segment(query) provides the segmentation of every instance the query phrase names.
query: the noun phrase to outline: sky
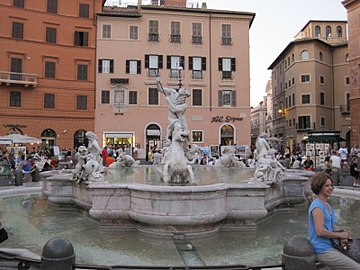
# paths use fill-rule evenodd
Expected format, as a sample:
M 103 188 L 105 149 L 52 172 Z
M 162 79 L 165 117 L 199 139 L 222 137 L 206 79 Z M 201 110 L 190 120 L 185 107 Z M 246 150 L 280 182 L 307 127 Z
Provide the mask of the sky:
M 205 1 L 208 9 L 215 9 L 241 11 L 252 12 L 256 14 L 252 25 L 249 31 L 250 39 L 250 105 L 254 107 L 259 105 L 265 95 L 266 84 L 271 78 L 271 71 L 267 69 L 275 60 L 279 54 L 283 51 L 290 42 L 294 40 L 294 36 L 311 20 L 347 20 L 347 12 L 343 5 L 341 4 L 342 0 L 199 0 L 188 0 L 188 3 L 199 3 L 199 7 Z M 136 4 L 137 0 L 133 1 L 129 0 L 120 0 L 120 4 Z M 107 4 L 111 2 L 119 3 L 119 0 L 108 0 Z M 143 4 L 149 4 L 150 0 L 143 0 Z

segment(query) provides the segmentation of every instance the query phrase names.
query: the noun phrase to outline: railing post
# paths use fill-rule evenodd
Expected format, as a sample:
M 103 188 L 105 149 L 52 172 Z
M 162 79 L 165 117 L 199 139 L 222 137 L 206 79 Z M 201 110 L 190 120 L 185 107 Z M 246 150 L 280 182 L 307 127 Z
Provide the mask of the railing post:
M 52 238 L 44 245 L 41 260 L 40 270 L 75 270 L 75 257 L 74 248 L 71 242 L 65 239 L 61 238 Z
M 316 269 L 316 260 L 312 245 L 310 241 L 306 238 L 302 236 L 294 236 L 287 241 L 283 247 L 282 262 L 285 266 L 285 269 L 290 270 L 312 270 Z

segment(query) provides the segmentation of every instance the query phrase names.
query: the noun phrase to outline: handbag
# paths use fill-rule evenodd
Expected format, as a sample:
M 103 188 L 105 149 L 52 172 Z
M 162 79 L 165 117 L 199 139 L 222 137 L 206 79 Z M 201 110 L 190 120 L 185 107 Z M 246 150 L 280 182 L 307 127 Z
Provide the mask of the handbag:
M 8 234 L 4 227 L 0 224 L 0 243 L 1 243 L 8 239 Z
M 330 240 L 334 248 L 338 250 L 352 259 L 357 262 L 360 263 L 360 243 L 359 239 L 355 238 L 350 238 L 348 239 L 348 243 L 346 244 L 341 243 L 341 240 L 337 238 L 334 238 Z

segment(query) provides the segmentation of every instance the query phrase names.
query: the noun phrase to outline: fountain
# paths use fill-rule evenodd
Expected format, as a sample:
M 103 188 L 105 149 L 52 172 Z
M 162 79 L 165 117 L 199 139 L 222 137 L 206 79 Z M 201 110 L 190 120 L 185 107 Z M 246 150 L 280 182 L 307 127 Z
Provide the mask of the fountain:
M 115 176 L 120 181 L 109 181 L 101 174 L 103 170 L 99 156 L 100 150 L 96 135 L 92 132 L 85 133 L 89 140 L 89 145 L 84 153 L 79 153 L 80 164 L 75 171 L 50 171 L 42 174 L 44 181 L 43 192 L 48 198 L 49 202 L 64 205 L 75 205 L 88 211 L 89 215 L 103 227 L 115 228 L 121 230 L 135 230 L 152 235 L 169 236 L 180 234 L 187 236 L 199 236 L 208 235 L 221 231 L 233 231 L 254 232 L 258 222 L 268 216 L 273 210 L 282 205 L 295 205 L 305 201 L 306 184 L 311 172 L 297 171 L 285 171 L 273 156 L 263 135 L 259 136 L 257 143 L 259 155 L 255 173 L 247 168 L 243 168 L 233 153 L 225 153 L 219 163 L 222 166 L 203 166 L 196 171 L 206 170 L 210 171 L 208 183 L 200 183 L 196 178 L 194 173 L 193 158 L 189 142 L 188 131 L 185 116 L 186 106 L 185 100 L 190 94 L 182 86 L 178 92 L 174 89 L 162 87 L 160 77 L 156 79 L 159 92 L 164 94 L 169 108 L 168 126 L 166 138 L 167 142 L 166 146 L 162 149 L 164 157 L 160 165 L 154 168 L 158 174 L 156 178 L 161 180 L 159 184 L 144 183 L 142 178 L 127 182 Z M 245 172 L 249 170 L 254 177 L 249 174 L 245 179 L 238 179 L 232 175 L 232 181 L 217 181 L 216 176 L 217 172 L 226 175 L 232 169 Z M 108 173 L 127 169 L 127 175 L 135 175 L 145 167 L 140 168 L 133 162 L 129 168 L 124 165 L 106 169 Z

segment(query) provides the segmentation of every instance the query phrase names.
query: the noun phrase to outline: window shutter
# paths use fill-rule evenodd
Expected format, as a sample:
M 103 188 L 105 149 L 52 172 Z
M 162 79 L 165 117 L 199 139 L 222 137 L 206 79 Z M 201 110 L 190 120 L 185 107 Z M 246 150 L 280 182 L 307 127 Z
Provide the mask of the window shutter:
M 218 71 L 222 71 L 222 58 L 218 58 Z
M 222 92 L 220 89 L 218 92 L 218 106 L 221 107 L 223 106 L 222 93 Z
M 180 58 L 180 65 L 184 70 L 185 68 L 185 58 L 186 57 L 182 56 Z
M 102 59 L 99 59 L 98 62 L 98 73 L 102 73 Z
M 202 57 L 202 70 L 205 71 L 206 69 L 206 57 Z
M 231 69 L 232 71 L 236 71 L 236 59 L 235 58 L 231 58 Z
M 137 62 L 137 74 L 141 74 L 141 62 L 139 59 Z
M 189 70 L 193 70 L 193 57 L 189 57 Z
M 236 107 L 236 91 L 232 91 L 232 101 L 231 105 L 232 107 Z
M 158 62 L 159 60 L 158 64 L 158 68 L 161 69 L 163 68 L 163 55 L 159 55 L 158 58 L 159 59 Z
M 74 44 L 78 46 L 80 43 L 80 33 L 76 31 L 75 30 L 74 39 Z
M 167 58 L 167 69 L 171 69 L 171 56 L 168 55 Z
M 110 73 L 114 73 L 114 61 L 112 58 L 110 61 Z
M 129 64 L 130 66 L 130 61 L 128 60 L 126 60 L 126 74 L 129 74 L 130 72 L 130 67 Z
M 88 46 L 88 32 L 83 32 L 83 46 Z
M 149 68 L 149 55 L 145 55 L 145 68 Z

